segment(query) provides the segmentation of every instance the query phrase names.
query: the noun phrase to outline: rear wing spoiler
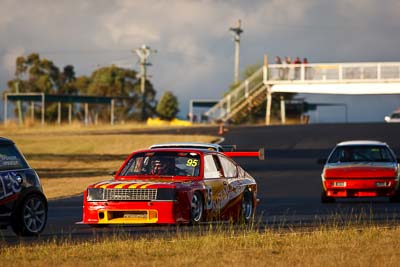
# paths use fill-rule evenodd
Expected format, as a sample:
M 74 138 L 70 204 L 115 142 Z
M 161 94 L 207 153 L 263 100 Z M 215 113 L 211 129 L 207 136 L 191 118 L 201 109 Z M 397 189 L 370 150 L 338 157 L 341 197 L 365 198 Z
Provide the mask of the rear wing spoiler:
M 229 157 L 257 157 L 261 160 L 264 160 L 265 158 L 265 150 L 264 148 L 260 148 L 257 152 L 253 151 L 244 152 L 244 151 L 223 152 L 222 153 Z

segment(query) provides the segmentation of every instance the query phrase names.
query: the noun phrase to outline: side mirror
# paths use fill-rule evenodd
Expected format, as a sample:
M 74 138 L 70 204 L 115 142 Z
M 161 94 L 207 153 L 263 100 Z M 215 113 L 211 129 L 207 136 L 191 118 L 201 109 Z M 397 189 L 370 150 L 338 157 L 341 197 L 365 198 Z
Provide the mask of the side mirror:
M 321 158 L 317 159 L 317 164 L 322 165 L 324 165 L 326 163 L 327 159 L 328 158 Z

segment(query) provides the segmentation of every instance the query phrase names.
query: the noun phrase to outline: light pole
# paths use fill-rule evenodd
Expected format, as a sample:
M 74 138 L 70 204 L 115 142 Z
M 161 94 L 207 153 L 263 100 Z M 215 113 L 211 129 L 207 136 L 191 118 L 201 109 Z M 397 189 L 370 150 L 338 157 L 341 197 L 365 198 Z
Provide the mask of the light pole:
M 243 31 L 241 27 L 241 21 L 239 18 L 237 27 L 232 27 L 229 29 L 234 35 L 235 49 L 235 53 L 234 72 L 234 84 L 237 84 L 239 81 L 239 62 L 240 44 L 240 34 L 244 32 Z
M 143 45 L 139 48 L 135 49 L 136 54 L 138 55 L 140 59 L 141 71 L 141 84 L 142 104 L 141 118 L 143 122 L 146 118 L 145 104 L 146 100 L 146 92 L 145 83 L 147 74 L 146 73 L 146 67 L 150 65 L 152 65 L 151 64 L 147 62 L 147 58 L 150 56 L 151 52 L 157 53 L 156 52 L 158 51 L 154 50 L 153 50 L 149 47 L 145 45 Z

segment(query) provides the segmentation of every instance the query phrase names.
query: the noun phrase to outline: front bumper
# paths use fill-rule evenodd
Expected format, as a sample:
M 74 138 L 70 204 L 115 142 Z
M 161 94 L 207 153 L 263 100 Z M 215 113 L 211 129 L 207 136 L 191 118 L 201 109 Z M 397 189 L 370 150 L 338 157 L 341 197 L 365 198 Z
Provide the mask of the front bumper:
M 83 210 L 83 223 L 86 224 L 165 224 L 188 223 L 190 222 L 189 213 L 189 209 L 178 206 L 176 201 L 146 201 L 140 202 L 114 201 L 102 202 L 85 202 Z
M 338 179 L 331 178 L 323 180 L 323 185 L 326 196 L 338 198 L 343 197 L 343 198 L 350 197 L 390 197 L 396 194 L 396 190 L 398 186 L 398 181 L 389 178 L 385 179 L 375 179 L 371 178 L 365 179 L 366 178 Z

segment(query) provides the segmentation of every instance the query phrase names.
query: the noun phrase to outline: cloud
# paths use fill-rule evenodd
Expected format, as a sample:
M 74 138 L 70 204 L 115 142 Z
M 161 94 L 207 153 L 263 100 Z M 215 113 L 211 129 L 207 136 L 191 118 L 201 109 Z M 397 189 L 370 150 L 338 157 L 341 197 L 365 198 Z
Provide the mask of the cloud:
M 3 55 L 1 62 L 2 65 L 7 75 L 7 76 L 11 77 L 14 75 L 16 66 L 16 58 L 21 55 L 25 53 L 25 51 L 23 47 L 16 47 L 7 51 L 7 53 Z
M 96 67 L 116 63 L 120 66 L 129 66 L 139 70 L 138 57 L 131 51 L 145 43 L 159 52 L 150 56 L 150 61 L 153 65 L 148 69 L 159 95 L 166 89 L 174 91 L 183 102 L 191 98 L 219 98 L 227 89 L 233 79 L 233 58 L 234 46 L 229 28 L 236 25 L 237 19 L 241 19 L 244 31 L 241 41 L 241 70 L 247 65 L 262 62 L 264 53 L 269 54 L 271 59 L 275 55 L 306 56 L 313 62 L 399 60 L 398 49 L 400 37 L 397 33 L 400 3 L 395 0 L 378 1 L 370 0 L 361 1 L 339 0 L 269 0 L 241 1 L 237 0 L 215 1 L 208 0 L 200 1 L 113 0 L 63 1 L 40 0 L 28 1 L 2 0 L 0 12 L 0 71 L 0 86 L 13 77 L 15 56 L 32 52 L 39 52 L 41 56 L 51 59 L 60 67 L 72 63 L 75 67 L 78 75 L 90 74 Z

